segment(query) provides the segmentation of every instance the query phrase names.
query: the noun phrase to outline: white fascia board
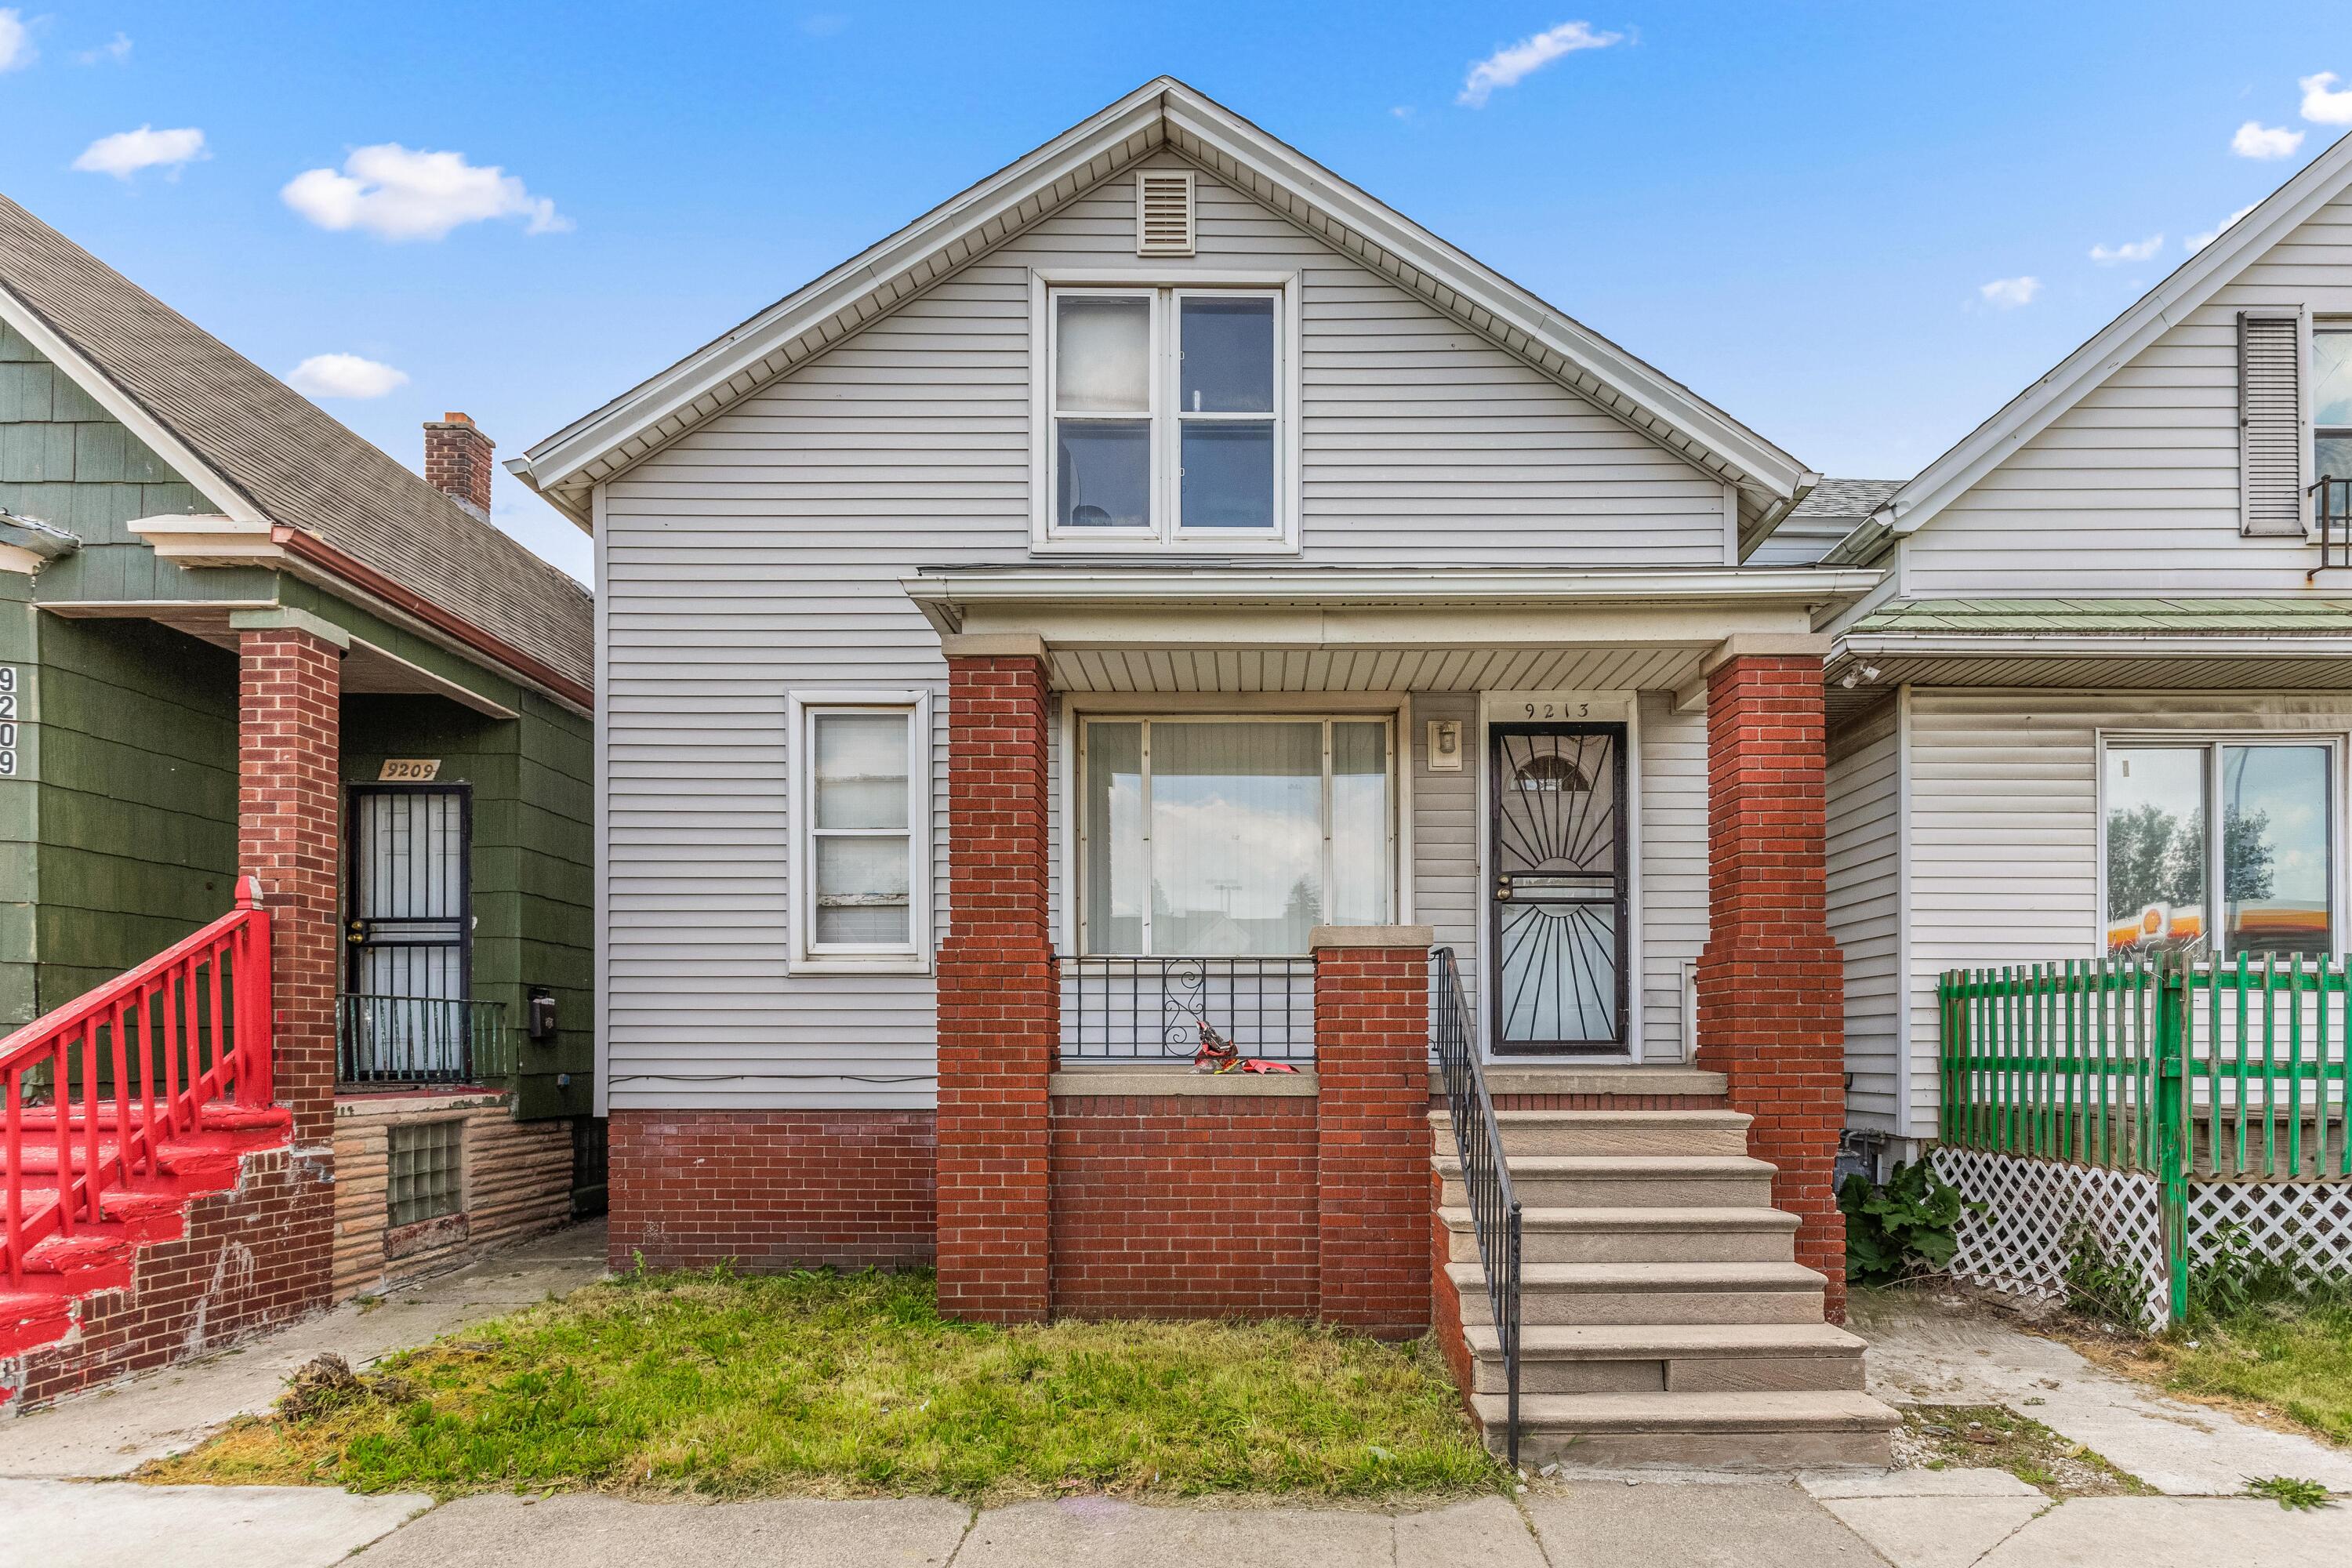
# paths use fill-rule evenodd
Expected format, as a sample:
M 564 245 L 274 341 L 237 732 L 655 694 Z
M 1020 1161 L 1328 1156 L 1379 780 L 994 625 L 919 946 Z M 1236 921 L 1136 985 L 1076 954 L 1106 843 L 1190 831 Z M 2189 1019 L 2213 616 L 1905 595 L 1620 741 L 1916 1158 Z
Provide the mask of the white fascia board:
M 26 338 L 33 347 L 74 382 L 76 385 L 229 519 L 239 524 L 268 524 L 268 520 L 242 491 L 199 458 L 176 437 L 5 285 L 0 285 L 0 319 Z
M 2352 660 L 2352 634 L 2263 636 L 2246 634 L 1846 634 L 1836 639 L 1840 653 L 1859 657 L 1973 657 L 2012 658 L 2022 657 L 2147 658 L 2151 657 L 2208 658 L 2305 657 L 2336 657 Z
M 902 588 L 918 605 L 952 620 L 958 605 L 1038 603 L 1068 605 L 1217 605 L 1423 606 L 1571 604 L 1641 605 L 1725 602 L 1823 605 L 1864 594 L 1881 580 L 1876 571 L 1803 568 L 1744 568 L 1661 570 L 1465 569 L 1437 571 L 1311 567 L 1277 571 L 1090 572 L 1053 569 L 921 573 L 900 579 Z
M 1138 135 L 1171 126 L 1266 178 L 1398 260 L 1438 281 L 1494 324 L 1473 329 L 1499 338 L 1509 331 L 1542 344 L 1736 474 L 1746 488 L 1765 493 L 1762 512 L 1795 504 L 1812 477 L 1804 465 L 1661 373 L 1182 84 L 1163 77 L 1145 85 L 590 415 L 530 447 L 507 468 L 551 500 L 600 460 L 710 398 L 740 394 L 766 378 L 759 364 L 783 344 L 834 318 L 922 260 L 947 252 Z M 579 522 L 583 502 L 557 502 Z
M 1356 187 L 1336 177 L 1288 147 L 1179 85 L 1168 90 L 1168 121 L 1204 144 L 1287 185 L 1292 194 L 1408 265 L 1444 282 L 1477 309 L 1545 345 L 1775 495 L 1793 501 L 1809 472 L 1803 464 L 1653 367 Z
M 2352 163 L 2352 133 L 2347 133 L 2053 369 L 1908 481 L 1888 502 L 1894 535 L 1908 535 L 1983 478 L 1986 474 L 2227 285 L 2242 268 L 2303 224 L 2336 195 Z
M 758 364 L 779 346 L 856 301 L 873 288 L 929 255 L 952 247 L 958 241 L 1022 205 L 1158 119 L 1158 100 L 1166 88 L 1164 78 L 1137 90 L 800 289 L 626 394 L 528 449 L 523 458 L 507 467 L 544 493 L 563 484 L 595 458 L 629 441 Z

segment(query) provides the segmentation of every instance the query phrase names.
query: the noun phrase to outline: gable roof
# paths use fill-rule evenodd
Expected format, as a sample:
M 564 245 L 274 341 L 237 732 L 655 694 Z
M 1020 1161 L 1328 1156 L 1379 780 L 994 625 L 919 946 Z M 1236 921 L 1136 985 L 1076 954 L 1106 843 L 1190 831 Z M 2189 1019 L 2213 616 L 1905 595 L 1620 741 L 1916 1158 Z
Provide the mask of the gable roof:
M 1904 480 L 1823 478 L 1754 548 L 1745 560 L 1750 565 L 1814 565 L 1904 485 Z
M 2187 260 L 2147 293 L 1920 472 L 1828 554 L 1831 561 L 1855 563 L 1874 559 L 1899 538 L 1916 531 L 2223 288 L 2352 183 L 2352 133 L 2347 133 Z
M 1160 76 L 541 443 L 507 466 L 585 527 L 594 484 L 615 476 L 747 395 L 817 354 L 1129 165 L 1164 149 L 1186 158 L 1605 409 L 1640 434 L 1738 488 L 1743 540 L 1760 538 L 1816 478 L 1799 461 L 1703 398 L 1185 84 Z
M 0 317 L 20 313 L 67 351 L 58 368 L 81 384 L 110 413 L 127 402 L 157 455 L 232 519 L 304 533 L 432 605 L 440 606 L 583 691 L 593 688 L 591 595 L 572 578 L 477 517 L 264 371 L 5 197 L 0 195 Z

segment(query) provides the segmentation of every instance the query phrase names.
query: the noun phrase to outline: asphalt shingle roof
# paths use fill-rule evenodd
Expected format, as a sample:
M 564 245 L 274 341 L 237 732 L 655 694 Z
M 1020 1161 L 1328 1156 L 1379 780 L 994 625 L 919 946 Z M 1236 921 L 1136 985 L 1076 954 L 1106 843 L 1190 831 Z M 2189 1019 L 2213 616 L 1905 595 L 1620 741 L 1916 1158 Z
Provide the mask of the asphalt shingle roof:
M 8 199 L 0 195 L 0 283 L 273 522 L 306 531 L 583 686 L 593 683 L 591 596 L 576 581 L 474 515 L 287 386 Z
M 1831 517 L 1859 519 L 1868 516 L 1908 481 L 1900 479 L 1868 479 L 1825 478 L 1790 511 L 1791 518 Z

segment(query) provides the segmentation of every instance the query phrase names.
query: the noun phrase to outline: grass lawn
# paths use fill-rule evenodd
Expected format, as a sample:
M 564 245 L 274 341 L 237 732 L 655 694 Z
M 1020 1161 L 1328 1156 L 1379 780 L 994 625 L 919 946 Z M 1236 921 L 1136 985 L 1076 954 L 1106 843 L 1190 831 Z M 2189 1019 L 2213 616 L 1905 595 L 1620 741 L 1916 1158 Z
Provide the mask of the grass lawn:
M 1366 1499 L 1499 1490 L 1506 1473 L 1474 1440 L 1442 1363 L 1427 1344 L 1402 1348 L 1298 1323 L 1080 1323 L 999 1330 L 941 1320 L 929 1275 L 806 1273 L 760 1279 L 703 1274 L 647 1275 L 594 1285 L 391 1360 L 354 1389 L 312 1402 L 324 1407 L 241 1421 L 192 1454 L 148 1467 L 141 1479 L 173 1483 L 336 1484 L 363 1491 L 421 1490 L 444 1498 L 481 1490 L 558 1489 L 750 1495 L 945 1495 L 980 1501 L 1080 1490 L 1171 1497 L 1224 1491 Z
M 2230 1405 L 2263 1419 L 2283 1419 L 2336 1443 L 2352 1445 L 2352 1301 L 2335 1296 L 2304 1300 L 2276 1300 L 2201 1319 L 2191 1328 L 2117 1349 L 2112 1362 L 2175 1393 Z

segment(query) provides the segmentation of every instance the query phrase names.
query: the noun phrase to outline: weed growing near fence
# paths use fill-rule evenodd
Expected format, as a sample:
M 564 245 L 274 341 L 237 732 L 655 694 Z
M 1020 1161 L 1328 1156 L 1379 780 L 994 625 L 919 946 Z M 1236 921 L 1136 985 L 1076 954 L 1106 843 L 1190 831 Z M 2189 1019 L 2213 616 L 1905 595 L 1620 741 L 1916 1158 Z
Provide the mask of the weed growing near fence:
M 1943 1272 L 1957 1248 L 1956 1226 L 1963 1212 L 1981 1211 L 1985 1205 L 1965 1198 L 1958 1187 L 1945 1183 L 1925 1160 L 1911 1163 L 1897 1163 L 1885 1184 L 1874 1188 L 1862 1173 L 1850 1174 L 1838 1189 L 1838 1205 L 1845 1216 L 1848 1279 L 1864 1286 L 1884 1286 L 1922 1274 Z

